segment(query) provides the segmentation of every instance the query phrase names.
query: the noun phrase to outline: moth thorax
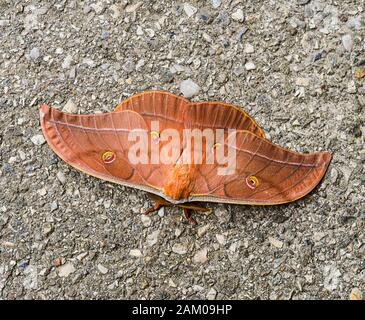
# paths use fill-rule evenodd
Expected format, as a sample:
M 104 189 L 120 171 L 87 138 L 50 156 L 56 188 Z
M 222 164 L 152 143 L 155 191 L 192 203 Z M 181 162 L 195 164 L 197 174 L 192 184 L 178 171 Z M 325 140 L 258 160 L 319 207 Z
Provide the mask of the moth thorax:
M 193 171 L 192 165 L 184 164 L 176 164 L 170 174 L 165 185 L 164 189 L 164 193 L 170 197 L 177 200 L 180 199 L 184 199 L 188 198 L 192 190 L 193 186 L 193 175 L 194 169 Z

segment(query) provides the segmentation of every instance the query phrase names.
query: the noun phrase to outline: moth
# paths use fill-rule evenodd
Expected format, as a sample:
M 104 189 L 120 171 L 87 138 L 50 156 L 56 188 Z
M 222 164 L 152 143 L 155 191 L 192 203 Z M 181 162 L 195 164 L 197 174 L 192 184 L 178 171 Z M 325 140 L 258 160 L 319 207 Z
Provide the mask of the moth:
M 113 112 L 81 115 L 65 113 L 44 104 L 40 106 L 40 122 L 45 139 L 56 154 L 74 168 L 95 177 L 115 183 L 145 191 L 152 195 L 155 205 L 147 210 L 146 214 L 154 212 L 163 206 L 178 206 L 183 209 L 185 217 L 192 223 L 196 223 L 191 211 L 210 211 L 195 202 L 213 202 L 248 205 L 271 205 L 287 203 L 299 199 L 307 194 L 318 184 L 325 174 L 331 159 L 331 152 L 316 152 L 303 154 L 286 149 L 269 141 L 255 120 L 238 106 L 220 102 L 191 102 L 184 98 L 165 91 L 147 91 L 132 96 L 118 105 Z

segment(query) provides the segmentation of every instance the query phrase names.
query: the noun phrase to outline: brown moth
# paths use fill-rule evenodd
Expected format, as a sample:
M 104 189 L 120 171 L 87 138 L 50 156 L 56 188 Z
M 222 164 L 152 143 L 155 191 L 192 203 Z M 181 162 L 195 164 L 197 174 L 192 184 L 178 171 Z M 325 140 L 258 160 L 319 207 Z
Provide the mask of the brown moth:
M 239 107 L 219 102 L 205 102 L 195 103 L 176 95 L 162 91 L 147 91 L 131 97 L 119 104 L 113 112 L 107 113 L 83 115 L 65 113 L 44 104 L 40 106 L 40 120 L 43 133 L 48 143 L 57 155 L 76 169 L 101 179 L 142 190 L 151 193 L 156 203 L 154 207 L 147 210 L 147 214 L 157 210 L 162 206 L 176 205 L 183 208 L 185 216 L 189 221 L 195 223 L 190 210 L 205 211 L 210 210 L 193 203 L 198 202 L 213 202 L 254 205 L 270 205 L 286 203 L 299 199 L 307 194 L 320 182 L 326 171 L 331 159 L 331 152 L 317 152 L 306 154 L 297 153 L 274 144 L 265 138 L 265 133 L 251 117 Z

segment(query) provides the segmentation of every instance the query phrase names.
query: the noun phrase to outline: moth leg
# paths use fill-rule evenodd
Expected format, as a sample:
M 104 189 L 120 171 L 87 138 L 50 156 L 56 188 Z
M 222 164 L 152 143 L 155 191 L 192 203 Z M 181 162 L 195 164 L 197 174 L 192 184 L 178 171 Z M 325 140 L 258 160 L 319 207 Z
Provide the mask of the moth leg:
M 183 208 L 184 214 L 184 216 L 191 224 L 196 225 L 197 225 L 197 221 L 192 217 L 192 213 L 191 209 L 185 208 Z
M 147 209 L 144 213 L 144 215 L 148 215 L 159 210 L 161 208 L 165 206 L 171 206 L 171 204 L 167 201 L 164 199 L 157 196 L 151 195 L 150 196 L 154 201 L 155 202 L 153 207 Z
M 208 214 L 212 213 L 213 210 L 210 208 L 206 208 L 201 206 L 190 204 L 181 204 L 183 205 L 178 205 L 182 208 L 184 208 L 200 212 L 207 212 Z
M 159 203 L 155 203 L 155 205 L 154 206 L 149 208 L 142 214 L 147 215 L 148 215 L 159 210 L 160 208 L 164 206 L 163 204 Z

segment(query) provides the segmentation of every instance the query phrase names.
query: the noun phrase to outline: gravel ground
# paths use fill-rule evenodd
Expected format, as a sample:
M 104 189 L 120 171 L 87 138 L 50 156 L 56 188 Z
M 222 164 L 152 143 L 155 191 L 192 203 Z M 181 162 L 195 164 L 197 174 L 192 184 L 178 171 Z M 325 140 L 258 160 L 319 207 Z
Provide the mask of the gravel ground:
M 95 299 L 128 298 L 286 299 L 359 299 L 365 291 L 364 137 L 365 71 L 365 14 L 362 0 L 330 1 L 321 0 L 263 1 L 219 0 L 181 2 L 169 1 L 30 1 L 0 0 L 0 146 L 0 297 L 4 299 Z M 178 209 L 165 209 L 150 217 L 140 215 L 152 204 L 145 193 L 105 182 L 78 172 L 59 159 L 42 139 L 38 116 L 38 105 L 44 102 L 73 112 L 88 113 L 111 110 L 124 98 L 147 89 L 163 89 L 179 94 L 192 95 L 193 101 L 220 100 L 242 106 L 256 119 L 274 142 L 300 152 L 331 150 L 334 157 L 326 176 L 318 188 L 303 199 L 287 205 L 262 207 L 209 204 L 215 211 L 210 215 L 197 215 L 198 227 L 184 221 Z

